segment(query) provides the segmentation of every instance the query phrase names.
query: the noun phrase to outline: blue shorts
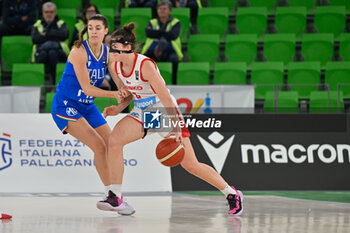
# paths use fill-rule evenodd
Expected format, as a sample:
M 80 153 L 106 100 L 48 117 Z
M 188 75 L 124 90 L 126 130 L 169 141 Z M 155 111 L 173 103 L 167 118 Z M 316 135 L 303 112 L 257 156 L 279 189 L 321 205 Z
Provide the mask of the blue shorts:
M 94 128 L 96 128 L 107 123 L 105 119 L 98 109 L 95 104 L 86 104 L 78 102 L 73 100 L 67 99 L 56 94 L 53 99 L 51 113 L 54 120 L 56 124 L 63 134 L 67 134 L 66 129 L 67 129 L 68 121 L 76 122 L 78 118 L 84 117 L 90 125 Z

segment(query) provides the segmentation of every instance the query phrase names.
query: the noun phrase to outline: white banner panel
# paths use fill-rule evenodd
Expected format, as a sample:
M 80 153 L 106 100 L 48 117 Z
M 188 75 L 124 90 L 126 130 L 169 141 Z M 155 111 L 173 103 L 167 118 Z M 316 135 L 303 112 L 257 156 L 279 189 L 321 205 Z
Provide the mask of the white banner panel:
M 227 112 L 232 113 L 245 112 L 245 113 L 254 111 L 255 101 L 254 103 L 255 94 L 253 85 L 203 85 L 199 86 L 185 85 L 182 86 L 178 85 L 169 85 L 167 86 L 176 99 L 183 114 L 196 113 L 220 113 Z
M 67 192 L 71 193 L 76 192 L 104 192 L 104 187 L 95 169 L 92 151 L 86 146 L 71 136 L 62 134 L 55 124 L 50 114 L 0 114 L 0 192 Z M 160 135 L 154 134 L 132 143 L 126 146 L 124 150 L 125 167 L 123 191 L 128 192 L 172 191 L 170 173 L 170 168 L 163 166 L 156 160 L 155 151 L 156 146 L 161 139 Z M 112 128 L 125 114 L 121 114 L 115 117 L 108 117 L 108 123 Z
M 8 86 L 6 87 L 0 87 L 0 113 L 39 113 L 40 101 L 40 93 L 41 87 L 35 87 L 13 86 Z

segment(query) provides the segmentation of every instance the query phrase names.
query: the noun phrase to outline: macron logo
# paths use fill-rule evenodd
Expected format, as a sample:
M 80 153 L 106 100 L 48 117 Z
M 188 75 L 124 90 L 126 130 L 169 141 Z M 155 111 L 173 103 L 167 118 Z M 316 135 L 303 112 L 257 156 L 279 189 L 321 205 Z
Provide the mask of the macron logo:
M 233 135 L 225 142 L 219 147 L 215 147 L 201 137 L 201 136 L 197 135 L 197 136 L 199 140 L 206 152 L 208 156 L 215 168 L 218 173 L 220 174 L 224 165 L 235 136 L 236 135 Z M 221 134 L 216 131 L 209 135 L 208 139 L 217 146 L 224 138 Z

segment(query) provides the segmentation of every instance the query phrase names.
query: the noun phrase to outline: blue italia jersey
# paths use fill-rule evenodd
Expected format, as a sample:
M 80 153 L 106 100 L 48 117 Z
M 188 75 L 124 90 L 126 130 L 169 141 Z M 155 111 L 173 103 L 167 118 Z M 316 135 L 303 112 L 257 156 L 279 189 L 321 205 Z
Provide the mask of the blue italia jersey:
M 93 103 L 94 97 L 85 95 L 80 85 L 72 64 L 67 60 L 64 72 L 56 90 L 56 94 L 62 97 L 66 98 L 82 103 L 89 104 Z M 89 74 L 90 84 L 97 87 L 100 87 L 104 79 L 104 76 L 107 68 L 109 56 L 109 52 L 108 47 L 104 44 L 102 44 L 101 55 L 97 58 L 91 49 L 89 44 L 87 40 L 84 40 L 82 44 L 86 51 L 88 56 L 87 67 Z

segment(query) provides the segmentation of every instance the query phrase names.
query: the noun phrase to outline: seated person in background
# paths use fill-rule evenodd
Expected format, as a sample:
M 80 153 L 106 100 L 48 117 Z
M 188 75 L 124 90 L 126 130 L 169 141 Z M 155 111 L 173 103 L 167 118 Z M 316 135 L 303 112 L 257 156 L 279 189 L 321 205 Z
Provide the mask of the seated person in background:
M 92 16 L 96 14 L 99 14 L 99 11 L 96 5 L 94 4 L 89 3 L 84 10 L 84 12 L 83 19 L 81 19 L 75 24 L 75 28 L 74 28 L 72 40 L 71 45 L 72 46 L 75 41 L 78 40 L 79 40 L 79 33 L 85 26 L 88 19 Z M 84 40 L 87 39 L 87 33 L 85 33 L 83 38 Z
M 126 0 L 127 7 L 133 8 L 144 7 L 150 7 L 154 8 L 156 5 L 157 4 L 157 0 Z
M 197 21 L 196 21 L 198 13 L 198 9 L 202 7 L 202 5 L 201 0 L 171 0 L 172 4 L 177 8 L 183 7 L 187 7 L 190 8 L 191 22 L 192 26 L 195 25 L 196 25 Z
M 51 76 L 54 82 L 54 80 L 56 69 L 56 64 L 59 62 L 65 62 L 69 52 L 68 41 L 67 41 L 69 32 L 66 23 L 62 20 L 56 15 L 56 5 L 51 2 L 47 2 L 42 5 L 43 17 L 36 22 L 33 27 L 31 32 L 33 43 L 33 53 L 32 60 L 37 63 L 45 63 L 50 70 Z
M 180 38 L 181 25 L 179 20 L 171 17 L 171 11 L 172 5 L 168 0 L 164 0 L 158 3 L 157 9 L 158 17 L 151 20 L 145 30 L 146 36 L 147 34 L 147 39 L 141 53 L 151 58 L 157 62 L 173 62 L 173 74 L 176 75 L 177 67 L 178 63 L 183 57 Z M 175 76 L 173 76 L 173 81 L 175 81 Z
M 8 35 L 30 35 L 32 27 L 36 19 L 36 0 L 3 0 L 2 12 L 3 16 L 3 22 L 0 29 L 1 36 Z

